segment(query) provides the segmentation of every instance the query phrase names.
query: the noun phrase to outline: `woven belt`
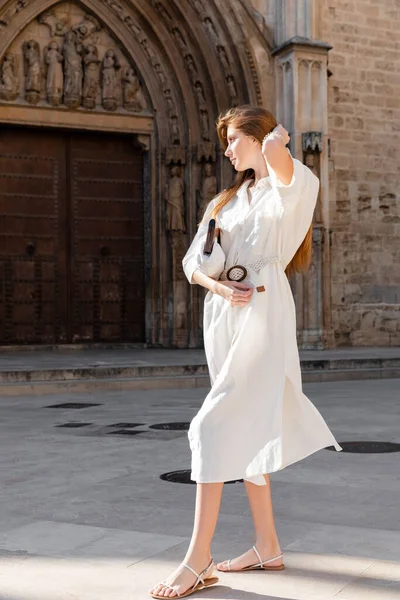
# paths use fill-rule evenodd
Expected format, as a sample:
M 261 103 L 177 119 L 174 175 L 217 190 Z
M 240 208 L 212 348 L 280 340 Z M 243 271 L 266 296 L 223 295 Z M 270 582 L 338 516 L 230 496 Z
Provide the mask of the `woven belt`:
M 244 267 L 248 270 L 252 270 L 258 275 L 259 273 L 266 265 L 276 263 L 281 263 L 283 267 L 283 260 L 278 256 L 273 256 L 271 257 L 261 257 L 255 261 L 251 263 L 242 265 L 240 265 Z M 221 274 L 219 278 L 221 280 L 227 280 L 227 273 L 229 269 L 225 269 Z

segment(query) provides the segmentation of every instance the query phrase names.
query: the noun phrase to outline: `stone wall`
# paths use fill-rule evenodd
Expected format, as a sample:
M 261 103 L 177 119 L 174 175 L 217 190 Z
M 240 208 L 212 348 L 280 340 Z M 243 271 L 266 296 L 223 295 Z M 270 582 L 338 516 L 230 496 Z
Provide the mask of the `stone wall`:
M 322 21 L 322 39 L 334 46 L 329 55 L 330 78 L 328 103 L 330 147 L 330 197 L 332 312 L 335 341 L 336 345 L 396 345 L 400 343 L 400 76 L 398 68 L 400 56 L 400 12 L 397 0 L 323 0 Z

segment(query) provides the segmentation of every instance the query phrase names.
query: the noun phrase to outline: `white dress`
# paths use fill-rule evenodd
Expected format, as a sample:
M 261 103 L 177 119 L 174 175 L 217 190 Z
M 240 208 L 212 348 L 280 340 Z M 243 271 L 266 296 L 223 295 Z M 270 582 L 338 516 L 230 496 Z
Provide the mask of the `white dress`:
M 204 218 L 183 261 L 183 267 L 190 284 L 196 269 L 216 279 L 226 279 L 224 270 L 235 264 L 244 265 L 248 270 L 248 277 L 242 282 L 265 287 L 265 292 L 254 291 L 251 301 L 245 307 L 233 307 L 220 295 L 208 291 L 204 306 L 204 343 L 212 387 L 199 411 L 190 424 L 188 436 L 192 453 L 191 479 L 199 483 L 222 482 L 243 478 L 258 485 L 265 485 L 264 474 L 280 470 L 327 446 L 333 445 L 337 451 L 342 450 L 318 410 L 303 393 L 297 344 L 295 306 L 290 286 L 284 270 L 295 254 L 311 224 L 319 187 L 319 179 L 298 160 L 294 159 L 294 174 L 289 185 L 282 184 L 269 166 L 269 176 L 257 182 L 250 205 L 247 196 L 248 181 L 244 183 L 232 200 L 218 213 L 217 224 L 221 229 L 221 246 L 216 241 L 209 258 L 202 253 L 211 212 L 218 197 L 209 204 Z

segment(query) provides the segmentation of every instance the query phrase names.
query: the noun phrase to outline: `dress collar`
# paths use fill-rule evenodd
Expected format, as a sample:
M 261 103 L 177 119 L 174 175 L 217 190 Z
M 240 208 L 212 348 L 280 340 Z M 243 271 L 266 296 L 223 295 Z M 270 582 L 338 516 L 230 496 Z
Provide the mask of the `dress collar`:
M 270 177 L 271 176 L 267 176 L 260 179 L 256 185 L 253 190 L 253 199 L 257 195 L 259 191 L 271 186 Z M 239 197 L 244 198 L 248 204 L 247 193 L 247 189 L 252 181 L 250 178 L 249 180 L 245 181 L 239 189 L 237 193 Z

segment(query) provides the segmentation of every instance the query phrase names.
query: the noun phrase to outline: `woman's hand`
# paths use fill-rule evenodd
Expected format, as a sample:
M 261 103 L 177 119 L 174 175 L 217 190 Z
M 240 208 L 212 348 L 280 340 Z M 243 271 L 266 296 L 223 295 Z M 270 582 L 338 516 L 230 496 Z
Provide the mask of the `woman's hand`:
M 238 306 L 243 307 L 249 303 L 253 295 L 254 289 L 247 284 L 226 280 L 222 280 L 224 281 L 219 281 L 214 292 L 226 299 L 233 306 Z
M 262 144 L 262 151 L 264 155 L 268 143 L 274 140 L 279 139 L 285 147 L 289 143 L 290 137 L 287 130 L 279 123 L 271 132 L 264 137 Z

